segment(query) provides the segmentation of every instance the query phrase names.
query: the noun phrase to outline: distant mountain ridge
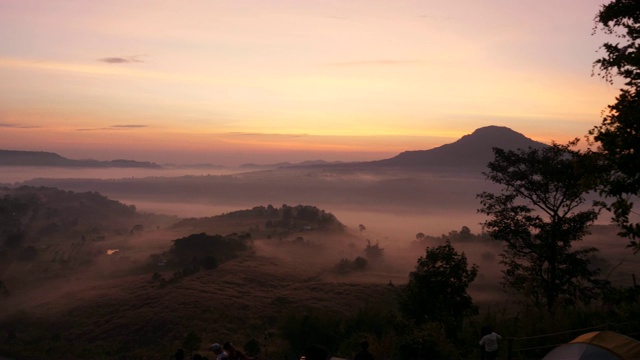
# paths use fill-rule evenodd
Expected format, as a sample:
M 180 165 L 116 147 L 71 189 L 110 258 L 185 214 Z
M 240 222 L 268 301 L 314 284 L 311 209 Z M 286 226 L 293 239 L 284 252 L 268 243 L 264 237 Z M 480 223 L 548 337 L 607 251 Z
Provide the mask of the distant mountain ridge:
M 531 139 L 507 127 L 501 126 L 487 126 L 478 129 L 452 143 L 443 145 L 429 150 L 420 150 L 406 151 L 388 159 L 364 162 L 329 162 L 321 160 L 306 161 L 298 163 L 283 162 L 263 165 L 251 163 L 244 164 L 239 167 L 250 170 L 258 170 L 300 167 L 318 167 L 338 169 L 360 169 L 397 168 L 412 170 L 485 170 L 486 166 L 494 157 L 493 151 L 494 147 L 510 150 L 533 148 L 542 148 L 548 145 Z M 159 169 L 164 167 L 152 162 L 141 162 L 129 160 L 98 161 L 94 160 L 72 160 L 50 152 L 0 150 L 0 166 L 42 166 L 104 168 L 109 167 L 132 168 L 155 168 Z M 185 165 L 176 165 L 170 164 L 168 168 L 225 168 L 224 166 L 207 164 Z
M 63 167 L 75 167 L 98 168 L 116 167 L 123 168 L 155 168 L 159 169 L 163 167 L 153 162 L 141 162 L 137 161 L 120 159 L 108 161 L 88 160 L 74 160 L 63 157 L 55 153 L 49 152 L 28 151 L 6 150 L 0 150 L 0 166 L 40 166 Z
M 392 158 L 364 163 L 371 167 L 392 167 L 418 169 L 442 169 L 463 168 L 473 170 L 486 168 L 487 163 L 494 159 L 493 147 L 511 150 L 533 148 L 543 148 L 549 145 L 535 141 L 507 127 L 497 126 L 489 126 L 476 129 L 472 134 L 465 135 L 457 141 L 428 150 L 405 151 Z

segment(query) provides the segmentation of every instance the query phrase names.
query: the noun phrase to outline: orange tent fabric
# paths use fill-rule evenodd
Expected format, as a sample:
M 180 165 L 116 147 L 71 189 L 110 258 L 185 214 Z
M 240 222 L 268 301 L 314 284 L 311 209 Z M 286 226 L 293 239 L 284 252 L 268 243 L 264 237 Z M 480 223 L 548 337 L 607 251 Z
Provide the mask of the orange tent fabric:
M 570 343 L 584 343 L 596 345 L 606 349 L 614 353 L 623 359 L 640 359 L 640 342 L 627 336 L 610 331 L 598 331 L 584 334 L 571 341 Z

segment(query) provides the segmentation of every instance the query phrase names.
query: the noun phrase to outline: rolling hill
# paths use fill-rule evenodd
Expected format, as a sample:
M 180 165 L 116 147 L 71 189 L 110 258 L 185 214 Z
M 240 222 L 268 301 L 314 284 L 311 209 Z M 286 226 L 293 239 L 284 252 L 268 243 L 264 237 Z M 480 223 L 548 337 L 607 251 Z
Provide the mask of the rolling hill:
M 141 162 L 137 161 L 120 159 L 108 161 L 101 161 L 88 159 L 86 160 L 75 160 L 66 158 L 51 152 L 27 151 L 5 150 L 0 150 L 0 166 L 41 166 L 64 167 L 108 168 L 109 167 L 134 168 L 161 168 L 160 165 L 150 162 Z

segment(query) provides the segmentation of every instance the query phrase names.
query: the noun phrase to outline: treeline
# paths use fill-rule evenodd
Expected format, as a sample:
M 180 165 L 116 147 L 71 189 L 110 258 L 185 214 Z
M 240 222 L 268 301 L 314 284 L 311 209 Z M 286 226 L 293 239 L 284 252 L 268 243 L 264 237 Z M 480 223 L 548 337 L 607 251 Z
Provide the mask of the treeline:
M 302 205 L 290 206 L 284 203 L 281 207 L 277 208 L 270 204 L 267 206 L 258 206 L 248 210 L 240 210 L 221 215 L 219 217 L 236 218 L 253 218 L 257 217 L 266 219 L 264 225 L 266 229 L 277 228 L 302 228 L 306 227 L 327 230 L 344 230 L 344 225 L 332 214 L 314 206 Z
M 123 235 L 130 229 L 137 214 L 135 206 L 123 204 L 117 201 L 109 199 L 96 192 L 77 193 L 53 188 L 39 187 L 39 188 L 23 186 L 15 189 L 4 188 L 0 189 L 0 235 L 5 243 L 8 237 L 14 237 L 17 233 L 25 242 L 32 243 L 43 238 L 74 233 L 88 236 L 94 233 L 120 231 Z
M 209 235 L 205 233 L 200 233 L 173 240 L 170 249 L 160 254 L 151 254 L 150 259 L 152 268 L 158 270 L 152 274 L 152 280 L 159 283 L 161 287 L 176 282 L 185 277 L 199 272 L 201 269 L 210 270 L 217 268 L 219 264 L 237 257 L 239 253 L 249 249 L 253 241 L 249 233 L 235 233 L 224 236 L 220 235 Z M 165 271 L 173 269 L 171 277 L 167 280 L 159 271 Z

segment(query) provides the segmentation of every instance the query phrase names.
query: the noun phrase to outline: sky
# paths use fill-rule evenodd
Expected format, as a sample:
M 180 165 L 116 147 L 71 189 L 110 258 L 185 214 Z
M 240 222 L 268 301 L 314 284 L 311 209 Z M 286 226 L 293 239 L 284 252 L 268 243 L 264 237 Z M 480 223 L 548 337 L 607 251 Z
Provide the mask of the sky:
M 601 120 L 601 111 L 614 101 L 619 87 L 592 75 L 592 62 L 603 54 L 596 51 L 608 37 L 598 32 L 593 36 L 593 18 L 604 1 L 586 0 L 424 0 L 420 1 L 336 0 L 187 0 L 131 0 L 97 1 L 75 0 L 0 0 L 0 149 L 50 151 L 74 159 L 125 159 L 184 164 L 207 163 L 231 166 L 246 163 L 296 162 L 305 160 L 356 161 L 388 158 L 406 150 L 425 150 L 451 142 L 486 125 L 506 126 L 535 140 L 563 142 L 582 136 Z

